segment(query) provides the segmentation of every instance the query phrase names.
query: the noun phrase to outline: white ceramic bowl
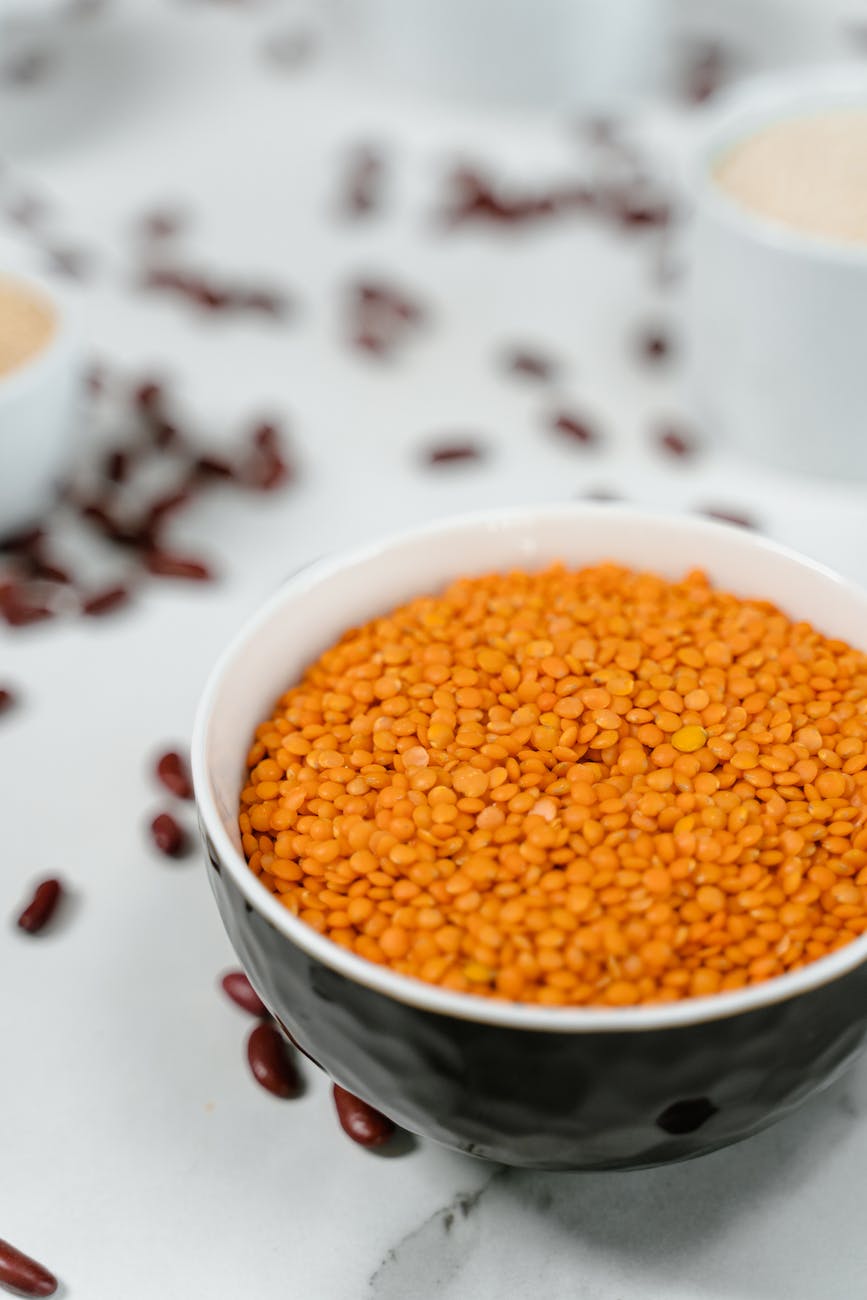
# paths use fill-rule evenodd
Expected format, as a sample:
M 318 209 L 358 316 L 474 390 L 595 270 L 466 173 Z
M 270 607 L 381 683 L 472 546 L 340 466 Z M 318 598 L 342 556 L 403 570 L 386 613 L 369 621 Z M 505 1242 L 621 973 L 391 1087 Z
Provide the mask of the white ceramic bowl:
M 867 366 L 863 347 L 867 334 L 867 247 L 822 239 L 748 211 L 725 193 L 713 176 L 714 165 L 730 146 L 777 120 L 850 105 L 867 106 L 867 64 L 779 74 L 743 85 L 722 103 L 704 133 L 692 171 L 690 190 L 694 205 L 689 254 L 690 272 L 686 310 L 687 368 L 691 401 L 705 428 L 735 450 L 778 467 L 831 476 L 867 478 Z
M 72 435 L 79 373 L 77 341 L 67 308 L 39 281 L 29 276 L 2 273 L 2 279 L 20 286 L 22 291 L 46 303 L 56 319 L 55 330 L 46 344 L 17 368 L 0 377 L 0 537 L 34 522 L 50 502 L 74 451 Z

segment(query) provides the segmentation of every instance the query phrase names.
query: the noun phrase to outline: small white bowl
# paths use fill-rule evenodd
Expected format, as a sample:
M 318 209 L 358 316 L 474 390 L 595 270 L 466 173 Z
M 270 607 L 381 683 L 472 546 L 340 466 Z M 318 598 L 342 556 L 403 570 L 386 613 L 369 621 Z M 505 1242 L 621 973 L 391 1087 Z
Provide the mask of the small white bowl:
M 729 148 L 775 121 L 850 106 L 867 106 L 867 65 L 843 65 L 761 78 L 734 91 L 713 115 L 693 165 L 690 187 L 694 208 L 689 251 L 689 280 L 686 305 L 687 379 L 692 403 L 705 428 L 736 451 L 782 468 L 823 475 L 867 478 L 867 366 L 863 347 L 867 334 L 867 246 L 837 242 L 797 230 L 746 209 L 726 193 L 714 178 L 714 166 Z
M 46 305 L 55 318 L 55 329 L 45 344 L 19 366 L 0 377 L 0 537 L 35 522 L 51 500 L 70 461 L 73 447 L 72 426 L 79 373 L 79 353 L 68 311 L 44 285 L 33 277 L 4 272 L 0 277 Z

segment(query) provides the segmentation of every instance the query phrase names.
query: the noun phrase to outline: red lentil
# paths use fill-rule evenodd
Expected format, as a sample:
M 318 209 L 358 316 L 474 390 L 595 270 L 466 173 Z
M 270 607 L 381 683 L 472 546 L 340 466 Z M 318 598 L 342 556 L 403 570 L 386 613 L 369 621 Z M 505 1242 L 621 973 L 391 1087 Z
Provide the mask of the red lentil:
M 240 830 L 250 868 L 290 911 L 340 945 L 372 961 L 449 989 L 548 1005 L 653 1003 L 725 991 L 791 971 L 853 940 L 867 928 L 867 655 L 784 615 L 771 604 L 715 590 L 700 571 L 675 581 L 606 564 L 576 572 L 562 567 L 460 579 L 439 595 L 424 596 L 345 634 L 279 699 L 271 718 L 256 729 L 241 801 Z

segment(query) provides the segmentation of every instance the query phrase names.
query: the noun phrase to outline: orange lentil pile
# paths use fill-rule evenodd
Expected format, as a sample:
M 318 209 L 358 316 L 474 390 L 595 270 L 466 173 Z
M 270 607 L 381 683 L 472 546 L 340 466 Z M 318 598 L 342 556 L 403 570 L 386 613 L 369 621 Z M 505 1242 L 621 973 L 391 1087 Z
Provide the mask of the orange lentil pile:
M 607 564 L 574 572 L 563 567 L 466 578 L 350 631 L 311 666 L 255 733 L 239 821 L 249 866 L 290 911 L 328 938 L 369 960 L 452 990 L 552 1005 L 660 1003 L 744 987 L 802 966 L 848 943 L 867 928 L 867 656 L 758 600 L 744 600 L 713 588 L 700 571 L 677 582 Z

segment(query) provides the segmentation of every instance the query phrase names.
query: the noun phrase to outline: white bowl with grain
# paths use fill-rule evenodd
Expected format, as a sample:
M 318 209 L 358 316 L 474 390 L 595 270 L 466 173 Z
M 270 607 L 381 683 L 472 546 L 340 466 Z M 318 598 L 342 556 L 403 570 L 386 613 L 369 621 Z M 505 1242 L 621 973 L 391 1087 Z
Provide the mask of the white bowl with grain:
M 78 348 L 67 310 L 41 282 L 30 276 L 0 272 L 0 539 L 36 522 L 51 502 L 69 464 L 73 447 L 72 434 L 79 375 Z

